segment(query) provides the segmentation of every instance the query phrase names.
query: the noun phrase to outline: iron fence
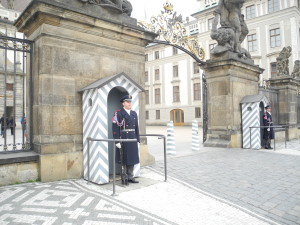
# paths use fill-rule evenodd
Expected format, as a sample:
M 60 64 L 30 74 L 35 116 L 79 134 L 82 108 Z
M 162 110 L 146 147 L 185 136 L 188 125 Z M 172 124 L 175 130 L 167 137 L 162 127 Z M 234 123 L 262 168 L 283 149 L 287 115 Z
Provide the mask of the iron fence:
M 0 35 L 0 108 L 1 128 L 0 153 L 10 151 L 29 150 L 32 142 L 32 135 L 30 135 L 30 130 L 32 130 L 32 124 L 29 122 L 32 121 L 32 104 L 31 100 L 33 96 L 32 88 L 32 59 L 33 41 L 17 38 L 4 35 Z

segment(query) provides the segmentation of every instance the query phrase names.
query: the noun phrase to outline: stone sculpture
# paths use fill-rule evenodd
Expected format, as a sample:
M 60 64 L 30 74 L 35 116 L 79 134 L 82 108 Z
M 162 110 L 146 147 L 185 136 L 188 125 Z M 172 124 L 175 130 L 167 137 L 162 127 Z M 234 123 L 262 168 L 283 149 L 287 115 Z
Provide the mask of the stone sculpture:
M 300 78 L 300 60 L 295 60 L 294 64 L 294 68 L 292 74 L 291 74 L 293 78 Z
M 244 20 L 244 16 L 241 12 L 241 9 L 245 0 L 220 0 L 217 8 L 214 12 L 214 18 L 212 26 L 211 37 L 212 39 L 217 41 L 218 45 L 212 50 L 212 54 L 217 54 L 222 53 L 227 51 L 231 51 L 236 53 L 240 56 L 244 56 L 248 58 L 252 58 L 251 57 L 247 50 L 242 48 L 241 45 L 248 33 L 249 32 L 246 24 Z M 217 28 L 219 21 L 221 26 L 222 27 Z
M 277 75 L 280 76 L 289 76 L 289 58 L 291 55 L 292 48 L 289 45 L 288 47 L 284 47 L 281 52 L 280 51 L 278 58 L 277 56 L 276 61 Z
M 79 1 L 91 4 L 95 4 L 103 7 L 108 6 L 112 8 L 118 9 L 120 12 L 125 14 L 129 16 L 131 16 L 132 10 L 133 9 L 131 3 L 127 0 L 81 0 Z

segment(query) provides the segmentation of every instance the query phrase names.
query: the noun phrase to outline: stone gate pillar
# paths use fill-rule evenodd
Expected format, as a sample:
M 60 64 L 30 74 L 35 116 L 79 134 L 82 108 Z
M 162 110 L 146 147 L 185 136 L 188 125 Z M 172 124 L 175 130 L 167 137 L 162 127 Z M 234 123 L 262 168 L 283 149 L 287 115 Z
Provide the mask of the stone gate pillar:
M 288 141 L 289 140 L 296 139 L 298 138 L 297 115 L 297 87 L 300 87 L 300 80 L 296 79 L 291 76 L 280 76 L 273 78 L 269 79 L 270 85 L 278 90 L 278 103 L 279 107 L 278 112 L 279 112 L 278 119 L 278 123 L 280 124 L 284 124 L 288 125 L 287 134 Z
M 242 147 L 241 113 L 241 108 L 240 103 L 243 98 L 248 95 L 254 95 L 258 94 L 258 85 L 259 75 L 264 70 L 255 65 L 252 60 L 248 59 L 239 58 L 236 53 L 227 52 L 220 56 L 216 57 L 212 56 L 212 59 L 207 61 L 207 63 L 203 68 L 206 74 L 208 90 L 208 136 L 207 140 L 203 145 L 208 146 L 239 148 Z
M 121 13 L 117 6 L 92 4 L 90 1 L 72 0 L 33 0 L 16 22 L 17 31 L 24 32 L 28 39 L 35 41 L 33 60 L 33 99 L 27 99 L 33 103 L 33 130 L 29 132 L 33 135 L 33 149 L 40 154 L 40 176 L 42 181 L 49 181 L 82 177 L 83 170 L 82 145 L 82 100 L 79 90 L 99 79 L 123 72 L 129 75 L 135 81 L 143 87 L 145 66 L 144 47 L 154 39 L 156 35 L 139 28 L 135 19 Z M 144 104 L 140 103 L 140 125 L 141 133 L 145 133 L 145 111 Z M 143 155 L 145 145 L 141 145 L 141 155 Z

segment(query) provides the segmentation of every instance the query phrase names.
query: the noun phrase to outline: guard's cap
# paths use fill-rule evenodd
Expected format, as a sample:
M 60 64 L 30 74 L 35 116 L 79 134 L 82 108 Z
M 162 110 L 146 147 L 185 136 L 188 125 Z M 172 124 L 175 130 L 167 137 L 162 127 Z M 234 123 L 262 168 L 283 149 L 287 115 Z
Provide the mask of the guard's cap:
M 127 95 L 123 96 L 120 100 L 120 102 L 122 102 L 126 101 L 131 102 L 132 100 L 132 96 L 130 95 Z
M 271 106 L 270 105 L 266 105 L 265 108 L 266 109 L 271 108 Z

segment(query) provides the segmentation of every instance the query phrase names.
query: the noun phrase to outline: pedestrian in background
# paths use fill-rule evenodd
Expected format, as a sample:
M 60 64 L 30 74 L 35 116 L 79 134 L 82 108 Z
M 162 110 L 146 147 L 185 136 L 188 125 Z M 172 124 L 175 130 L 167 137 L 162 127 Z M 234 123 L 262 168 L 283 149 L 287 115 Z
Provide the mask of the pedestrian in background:
M 115 130 L 116 134 L 115 137 L 122 139 L 137 139 L 138 142 L 140 142 L 139 134 L 138 117 L 135 111 L 131 110 L 132 106 L 132 95 L 125 95 L 119 100 L 122 104 L 123 108 L 119 111 L 117 111 L 117 122 L 120 128 Z M 134 165 L 139 163 L 139 154 L 137 142 L 125 142 L 123 143 L 117 143 L 116 146 L 118 148 L 123 148 L 123 152 L 124 162 L 125 163 L 128 177 L 128 182 L 135 183 L 139 183 L 134 177 L 133 171 L 134 169 Z
M 13 118 L 14 117 L 10 117 L 8 121 L 8 126 L 9 126 L 11 131 L 11 135 L 14 135 L 14 131 L 16 126 L 16 124 Z
M 265 108 L 266 111 L 264 112 L 263 117 L 263 126 L 267 126 L 264 128 L 263 137 L 265 144 L 265 149 L 274 149 L 271 146 L 271 139 L 274 139 L 274 129 L 270 126 L 273 126 L 271 111 L 271 109 L 270 105 L 267 105 Z
M 5 121 L 4 117 L 4 113 L 0 119 L 1 129 L 1 136 L 4 137 L 5 137 L 4 126 Z

